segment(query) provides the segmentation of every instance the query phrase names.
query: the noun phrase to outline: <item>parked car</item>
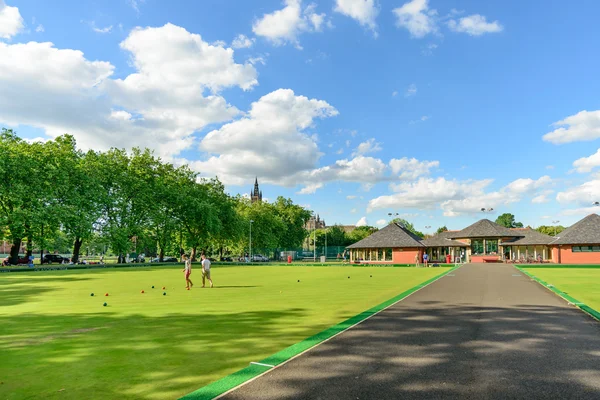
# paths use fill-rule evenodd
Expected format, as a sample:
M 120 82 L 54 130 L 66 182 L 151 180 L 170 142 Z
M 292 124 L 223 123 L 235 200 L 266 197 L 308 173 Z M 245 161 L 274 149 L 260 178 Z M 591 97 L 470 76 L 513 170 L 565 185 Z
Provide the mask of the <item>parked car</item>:
M 64 262 L 68 262 L 70 260 L 69 259 L 56 254 L 45 254 L 43 257 L 43 263 L 47 264 L 58 263 L 60 264 Z
M 220 260 L 222 262 L 231 262 L 233 261 L 232 257 L 221 257 Z
M 269 258 L 264 256 L 260 254 L 254 254 L 252 257 L 252 261 L 255 262 L 268 262 L 269 260 Z
M 163 260 L 163 262 L 178 262 L 178 259 L 174 257 L 164 257 Z M 152 261 L 150 262 L 154 263 L 159 262 L 159 258 L 157 257 L 150 260 Z

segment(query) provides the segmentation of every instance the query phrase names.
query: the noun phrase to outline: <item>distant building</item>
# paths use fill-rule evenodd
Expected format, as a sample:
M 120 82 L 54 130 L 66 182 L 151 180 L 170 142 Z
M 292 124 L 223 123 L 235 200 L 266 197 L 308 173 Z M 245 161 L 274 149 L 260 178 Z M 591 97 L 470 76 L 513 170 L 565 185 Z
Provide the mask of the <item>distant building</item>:
M 259 190 L 259 185 L 256 176 L 254 187 L 250 194 L 251 203 L 260 202 L 262 202 L 262 191 Z
M 314 214 L 305 224 L 304 228 L 309 231 L 311 231 L 317 229 L 322 229 L 326 228 L 326 225 L 325 220 L 321 220 L 319 215 L 317 214 L 316 218 Z

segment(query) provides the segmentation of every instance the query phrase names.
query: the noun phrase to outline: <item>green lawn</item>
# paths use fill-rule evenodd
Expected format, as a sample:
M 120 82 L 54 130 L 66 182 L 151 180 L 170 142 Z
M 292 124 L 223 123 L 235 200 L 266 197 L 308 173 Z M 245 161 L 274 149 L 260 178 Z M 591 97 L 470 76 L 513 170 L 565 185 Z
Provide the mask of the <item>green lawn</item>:
M 597 268 L 580 268 L 574 267 L 554 268 L 544 268 L 538 267 L 532 268 L 522 267 L 531 274 L 554 286 L 574 298 L 584 303 L 595 310 L 600 311 L 600 266 Z
M 39 272 L 0 274 L 0 399 L 170 399 L 179 397 L 263 358 L 388 299 L 445 271 L 449 268 L 315 267 L 215 267 L 211 270 L 216 287 L 202 290 L 199 268 L 191 275 L 196 287 L 186 292 L 181 267 Z

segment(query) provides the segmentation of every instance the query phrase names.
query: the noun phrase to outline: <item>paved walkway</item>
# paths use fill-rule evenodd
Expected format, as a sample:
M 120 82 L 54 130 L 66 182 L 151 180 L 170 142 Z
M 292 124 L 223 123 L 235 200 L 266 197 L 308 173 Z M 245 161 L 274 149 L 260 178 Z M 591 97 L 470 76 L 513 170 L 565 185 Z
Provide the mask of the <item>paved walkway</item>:
M 600 399 L 600 324 L 530 279 L 509 265 L 471 264 L 462 267 L 367 321 L 223 397 L 227 399 L 518 399 Z

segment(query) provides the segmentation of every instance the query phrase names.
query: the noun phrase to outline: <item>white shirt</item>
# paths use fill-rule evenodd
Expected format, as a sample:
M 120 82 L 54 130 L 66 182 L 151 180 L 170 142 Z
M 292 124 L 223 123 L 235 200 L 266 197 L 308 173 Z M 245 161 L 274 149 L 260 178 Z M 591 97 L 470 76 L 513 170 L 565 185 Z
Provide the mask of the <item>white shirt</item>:
M 185 262 L 185 268 L 187 271 L 191 271 L 191 261 L 190 259 L 186 259 Z
M 211 263 L 209 259 L 204 259 L 202 262 L 202 268 L 206 271 L 210 271 L 210 269 Z

